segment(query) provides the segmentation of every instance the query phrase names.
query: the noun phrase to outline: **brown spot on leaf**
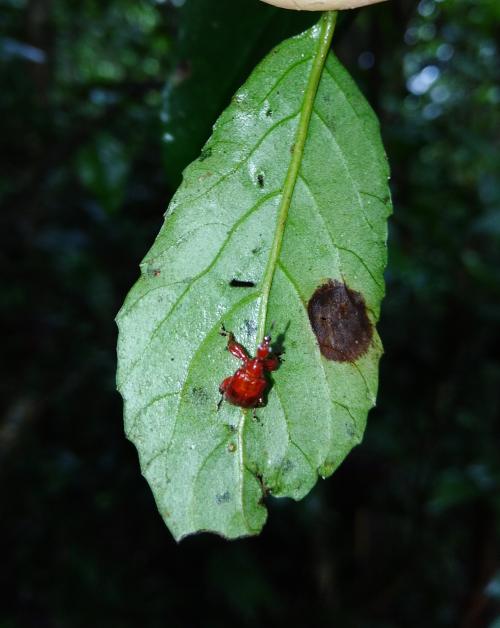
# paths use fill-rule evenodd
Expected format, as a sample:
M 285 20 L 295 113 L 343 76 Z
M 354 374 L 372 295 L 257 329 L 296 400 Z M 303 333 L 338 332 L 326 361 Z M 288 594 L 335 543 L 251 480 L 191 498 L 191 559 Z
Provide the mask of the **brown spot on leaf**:
M 315 290 L 308 304 L 308 313 L 311 325 L 317 339 L 322 355 L 329 360 L 344 362 L 354 362 L 368 350 L 373 334 L 373 328 L 367 314 L 366 306 L 363 296 L 358 292 L 352 290 L 343 283 L 335 280 L 329 280 Z

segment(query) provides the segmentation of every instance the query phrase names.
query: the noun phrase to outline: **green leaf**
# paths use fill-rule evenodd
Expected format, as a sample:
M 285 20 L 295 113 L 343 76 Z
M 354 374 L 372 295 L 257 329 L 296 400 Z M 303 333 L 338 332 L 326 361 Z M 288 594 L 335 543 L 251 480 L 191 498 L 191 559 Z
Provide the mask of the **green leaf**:
M 363 435 L 368 410 L 375 404 L 381 343 L 374 328 L 384 290 L 383 271 L 386 261 L 386 220 L 389 213 L 388 168 L 374 114 L 342 66 L 329 51 L 335 14 L 324 14 L 317 26 L 281 44 L 257 67 L 216 123 L 199 159 L 184 171 L 184 180 L 169 206 L 164 226 L 142 264 L 142 274 L 119 313 L 118 386 L 125 403 L 125 433 L 137 445 L 142 471 L 152 488 L 161 514 L 177 539 L 200 530 L 213 531 L 230 538 L 258 533 L 266 520 L 263 494 L 301 499 L 313 487 L 319 475 L 329 476 Z M 274 375 L 266 406 L 257 410 L 258 420 L 251 413 L 224 402 L 217 412 L 218 384 L 238 367 L 219 333 L 222 322 L 253 355 L 257 342 L 271 327 L 284 343 L 285 361 Z M 308 316 L 308 302 L 320 286 L 325 286 L 323 302 L 316 302 L 317 326 L 340 315 L 331 332 L 348 354 L 333 358 L 328 333 L 321 350 Z M 255 283 L 254 287 L 232 287 L 232 279 Z M 367 334 L 349 336 L 349 322 Z

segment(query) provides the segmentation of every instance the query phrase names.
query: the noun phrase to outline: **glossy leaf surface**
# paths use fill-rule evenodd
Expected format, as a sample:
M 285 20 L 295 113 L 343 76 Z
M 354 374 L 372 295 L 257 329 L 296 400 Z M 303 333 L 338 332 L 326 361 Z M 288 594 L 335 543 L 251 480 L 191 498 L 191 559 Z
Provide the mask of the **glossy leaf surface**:
M 363 435 L 367 413 L 375 402 L 381 344 L 374 328 L 384 290 L 382 275 L 386 260 L 386 221 L 390 208 L 387 162 L 381 145 L 377 119 L 352 81 L 328 48 L 334 24 L 328 15 L 317 26 L 277 47 L 255 70 L 219 119 L 199 159 L 186 168 L 184 179 L 167 212 L 165 224 L 141 266 L 142 275 L 129 294 L 117 320 L 120 328 L 118 386 L 125 401 L 125 432 L 138 448 L 142 471 L 151 486 L 163 518 L 176 538 L 204 529 L 234 538 L 259 532 L 266 518 L 263 494 L 303 498 L 319 477 L 330 475 Z M 218 384 L 239 366 L 225 348 L 225 341 L 219 334 L 222 322 L 253 355 L 258 339 L 272 327 L 286 351 L 284 364 L 274 374 L 266 406 L 257 410 L 258 421 L 248 412 L 224 402 L 217 412 Z M 346 294 L 359 297 L 371 326 L 369 342 L 354 360 L 329 360 L 321 352 L 308 316 L 308 304 L 316 289 L 327 284 L 348 287 Z M 234 279 L 255 284 L 244 288 L 230 285 Z

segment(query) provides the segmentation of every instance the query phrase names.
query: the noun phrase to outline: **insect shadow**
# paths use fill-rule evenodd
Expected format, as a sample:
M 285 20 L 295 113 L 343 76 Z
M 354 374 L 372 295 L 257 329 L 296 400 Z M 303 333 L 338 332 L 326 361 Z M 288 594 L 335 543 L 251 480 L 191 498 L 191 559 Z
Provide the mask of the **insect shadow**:
M 281 364 L 286 360 L 282 357 L 286 352 L 285 345 L 286 335 L 290 326 L 291 322 L 289 319 L 283 331 L 276 336 L 272 343 L 272 351 L 273 355 L 277 356 Z M 264 401 L 261 407 L 267 406 L 269 393 L 274 385 L 274 378 L 270 371 L 266 371 L 265 376 L 268 383 L 263 397 Z M 275 323 L 271 323 L 271 334 L 272 334 Z M 255 410 L 253 416 L 258 420 Z

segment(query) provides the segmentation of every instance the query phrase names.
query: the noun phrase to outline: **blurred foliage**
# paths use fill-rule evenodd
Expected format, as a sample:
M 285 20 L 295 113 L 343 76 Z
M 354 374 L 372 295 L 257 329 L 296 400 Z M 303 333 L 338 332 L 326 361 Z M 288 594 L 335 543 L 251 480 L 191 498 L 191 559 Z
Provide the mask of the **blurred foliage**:
M 497 627 L 500 622 L 500 469 L 499 444 L 500 385 L 500 212 L 498 0 L 395 1 L 347 14 L 335 48 L 379 114 L 392 169 L 395 210 L 391 231 L 387 293 L 380 330 L 385 346 L 378 408 L 371 413 L 365 442 L 352 453 L 333 478 L 319 485 L 304 503 L 270 500 L 270 520 L 260 538 L 230 543 L 203 535 L 176 545 L 164 527 L 138 469 L 135 451 L 122 434 L 121 402 L 114 390 L 115 313 L 138 272 L 138 263 L 158 229 L 175 180 L 203 138 L 192 131 L 196 144 L 163 162 L 165 123 L 160 120 L 165 82 L 175 74 L 181 55 L 186 68 L 203 68 L 203 58 L 220 59 L 221 76 L 203 98 L 185 88 L 189 116 L 218 115 L 233 88 L 242 82 L 261 49 L 230 35 L 242 27 L 235 12 L 219 15 L 218 35 L 204 39 L 196 15 L 205 15 L 210 0 L 175 1 L 127 0 L 64 2 L 60 0 L 0 0 L 1 141 L 0 216 L 1 262 L 5 277 L 0 302 L 4 325 L 0 436 L 2 549 L 0 627 L 172 626 L 337 625 L 346 628 Z M 179 110 L 167 113 L 181 125 Z

